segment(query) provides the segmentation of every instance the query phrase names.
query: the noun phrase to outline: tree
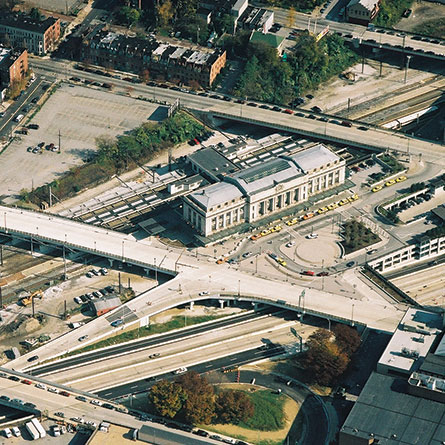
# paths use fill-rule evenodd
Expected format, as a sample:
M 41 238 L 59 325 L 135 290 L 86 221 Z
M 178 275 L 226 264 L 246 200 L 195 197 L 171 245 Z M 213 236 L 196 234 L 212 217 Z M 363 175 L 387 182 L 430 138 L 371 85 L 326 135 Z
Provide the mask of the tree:
M 183 414 L 186 421 L 193 424 L 201 423 L 205 424 L 209 424 L 215 416 L 215 397 L 213 387 L 207 382 L 206 378 L 193 371 L 182 375 L 177 379 L 177 383 L 181 386 L 187 396 L 187 398 L 183 406 Z
M 174 14 L 174 10 L 172 2 L 170 0 L 166 0 L 161 4 L 159 4 L 156 8 L 159 24 L 162 28 L 168 25 Z
M 138 9 L 132 8 L 128 6 L 122 6 L 117 12 L 117 17 L 118 21 L 122 24 L 128 25 L 130 27 L 136 23 L 140 19 L 141 13 Z
M 147 83 L 150 79 L 150 74 L 148 69 L 146 68 L 142 70 L 139 75 L 140 80 L 141 80 L 145 83 Z
M 42 20 L 42 16 L 39 9 L 34 7 L 32 8 L 31 9 L 29 15 L 31 19 L 38 21 L 40 21 Z
M 346 353 L 349 358 L 356 352 L 360 345 L 361 341 L 360 336 L 355 328 L 342 324 L 337 324 L 333 330 L 335 337 L 335 342 L 344 353 Z
M 172 418 L 180 411 L 187 398 L 187 395 L 181 386 L 176 383 L 164 379 L 153 386 L 148 396 L 150 401 L 160 416 Z
M 237 424 L 242 421 L 244 422 L 253 416 L 255 408 L 252 402 L 245 392 L 234 390 L 225 390 L 218 394 L 216 402 L 216 410 L 218 421 L 222 423 L 226 423 Z
M 335 342 L 335 337 L 332 333 L 324 329 L 318 329 L 315 333 L 311 335 L 306 343 L 307 349 L 302 358 L 302 363 L 306 371 L 313 381 L 323 385 L 331 385 L 346 369 L 349 363 L 349 358 L 339 347 Z
M 295 26 L 295 21 L 296 13 L 295 8 L 291 6 L 290 8 L 289 6 L 288 14 L 287 18 L 286 25 L 288 28 L 293 28 L 294 24 Z

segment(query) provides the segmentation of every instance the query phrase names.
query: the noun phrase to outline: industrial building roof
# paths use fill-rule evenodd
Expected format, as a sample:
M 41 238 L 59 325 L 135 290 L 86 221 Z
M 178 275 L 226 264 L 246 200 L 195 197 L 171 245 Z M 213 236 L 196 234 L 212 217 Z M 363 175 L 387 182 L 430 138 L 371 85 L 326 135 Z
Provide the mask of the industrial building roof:
M 247 195 L 251 195 L 276 186 L 277 185 L 288 181 L 294 178 L 303 176 L 302 171 L 294 164 L 288 160 L 280 158 L 276 158 L 253 167 L 248 168 L 240 172 L 228 176 L 226 180 L 235 184 Z
M 406 380 L 385 375 L 373 373 L 368 380 L 345 422 L 341 431 L 351 436 L 359 438 L 374 438 L 379 445 L 441 445 L 445 437 L 445 404 L 411 395 L 407 393 L 408 384 Z
M 431 210 L 432 213 L 443 221 L 445 221 L 445 205 L 443 204 Z
M 441 347 L 444 347 L 439 344 L 438 348 L 437 348 L 435 353 L 428 353 L 424 361 L 420 367 L 419 371 L 427 374 L 436 376 L 441 377 L 445 377 L 445 354 Z
M 121 305 L 121 301 L 119 297 L 117 296 L 105 296 L 107 297 L 103 297 L 96 300 L 92 300 L 91 303 L 93 306 L 95 311 L 97 312 L 102 311 L 108 309 L 114 308 Z
M 409 308 L 392 337 L 380 359 L 377 366 L 378 370 L 388 369 L 408 375 L 419 368 L 435 341 L 441 333 L 442 319 L 440 314 Z
M 270 33 L 264 34 L 263 33 L 258 31 L 254 31 L 252 34 L 250 41 L 254 43 L 257 42 L 261 43 L 265 43 L 277 49 L 280 47 L 284 40 L 284 37 L 278 36 Z
M 211 185 L 189 195 L 189 197 L 205 210 L 207 210 L 218 205 L 231 201 L 233 199 L 241 198 L 243 196 L 241 192 L 235 185 L 224 182 L 222 182 L 215 184 Z
M 230 173 L 234 173 L 240 169 L 238 167 L 224 156 L 214 149 L 209 147 L 201 149 L 190 155 L 188 155 L 188 160 L 209 176 L 209 178 L 215 181 Z
M 322 144 L 318 144 L 314 146 L 298 152 L 288 157 L 291 159 L 300 167 L 302 171 L 307 172 L 317 169 L 330 163 L 333 163 L 341 159 L 338 156 Z

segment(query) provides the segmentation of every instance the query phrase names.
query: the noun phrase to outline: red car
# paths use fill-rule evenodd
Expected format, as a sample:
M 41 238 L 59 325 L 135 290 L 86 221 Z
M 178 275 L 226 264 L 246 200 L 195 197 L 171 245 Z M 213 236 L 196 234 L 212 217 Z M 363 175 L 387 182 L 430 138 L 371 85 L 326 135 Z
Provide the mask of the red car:
M 71 394 L 66 391 L 62 391 L 61 390 L 60 395 L 66 396 L 64 397 L 69 397 L 70 395 Z
M 302 271 L 302 275 L 313 276 L 316 274 L 312 271 L 308 270 L 304 271 Z
M 285 109 L 284 112 L 285 113 L 289 114 L 293 114 L 293 111 L 289 109 Z
M 29 380 L 25 379 L 20 382 L 28 385 L 30 385 L 33 383 Z

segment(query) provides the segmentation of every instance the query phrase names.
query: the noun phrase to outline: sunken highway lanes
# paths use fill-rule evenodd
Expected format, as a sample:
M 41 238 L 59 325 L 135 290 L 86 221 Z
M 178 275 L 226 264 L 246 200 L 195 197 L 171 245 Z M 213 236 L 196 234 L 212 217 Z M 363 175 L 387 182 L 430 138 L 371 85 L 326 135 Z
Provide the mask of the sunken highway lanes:
M 213 371 L 225 368 L 234 368 L 249 363 L 283 354 L 285 351 L 283 347 L 279 345 L 273 345 L 272 347 L 266 348 L 262 347 L 249 350 L 239 353 L 189 367 L 187 371 L 194 371 L 200 374 L 204 374 Z M 130 395 L 146 392 L 158 381 L 164 379 L 171 379 L 176 377 L 174 373 L 169 372 L 158 376 L 131 382 L 118 386 L 101 390 L 95 393 L 100 397 L 111 400 Z
M 209 331 L 247 322 L 269 314 L 277 314 L 282 309 L 274 307 L 269 307 L 264 310 L 241 315 L 227 319 L 226 318 L 201 325 L 192 326 L 190 328 L 165 334 L 154 338 L 148 337 L 135 342 L 125 343 L 103 349 L 94 350 L 90 352 L 74 356 L 70 358 L 51 363 L 27 371 L 28 375 L 41 376 L 46 375 L 70 368 L 81 366 L 87 363 L 108 359 L 121 355 L 172 342 L 183 340 L 184 338 L 205 333 Z

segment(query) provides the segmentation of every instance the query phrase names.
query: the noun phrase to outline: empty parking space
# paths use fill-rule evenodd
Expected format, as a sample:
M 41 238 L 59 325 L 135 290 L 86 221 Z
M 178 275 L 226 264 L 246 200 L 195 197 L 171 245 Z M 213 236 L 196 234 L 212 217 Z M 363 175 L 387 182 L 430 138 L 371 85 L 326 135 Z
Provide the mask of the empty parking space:
M 21 190 L 39 186 L 55 179 L 72 167 L 80 164 L 96 150 L 95 138 L 103 136 L 114 137 L 136 127 L 145 122 L 156 119 L 156 116 L 162 117 L 162 113 L 156 113 L 158 105 L 97 89 L 62 84 L 33 118 L 31 122 L 40 126 L 38 130 L 29 130 L 28 134 L 15 141 L 0 155 L 0 161 L 3 167 L 0 176 L 0 195 L 13 195 L 18 196 Z M 44 149 L 41 154 L 28 152 L 28 147 L 33 147 L 43 142 L 45 146 L 51 143 L 61 148 L 60 153 Z

